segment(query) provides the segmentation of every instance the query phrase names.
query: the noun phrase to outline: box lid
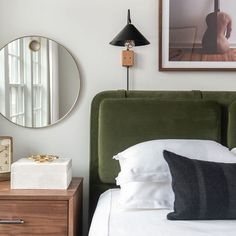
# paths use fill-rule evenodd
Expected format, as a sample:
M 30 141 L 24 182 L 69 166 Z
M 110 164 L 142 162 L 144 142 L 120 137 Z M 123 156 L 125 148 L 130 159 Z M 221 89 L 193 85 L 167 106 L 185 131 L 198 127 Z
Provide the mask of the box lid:
M 57 159 L 52 162 L 47 162 L 39 163 L 32 160 L 30 160 L 27 158 L 22 158 L 18 160 L 11 165 L 11 172 L 23 172 L 42 171 L 49 171 L 49 172 L 53 171 L 59 172 L 61 171 L 68 172 L 69 169 L 72 168 L 72 160 L 69 158 L 61 158 Z

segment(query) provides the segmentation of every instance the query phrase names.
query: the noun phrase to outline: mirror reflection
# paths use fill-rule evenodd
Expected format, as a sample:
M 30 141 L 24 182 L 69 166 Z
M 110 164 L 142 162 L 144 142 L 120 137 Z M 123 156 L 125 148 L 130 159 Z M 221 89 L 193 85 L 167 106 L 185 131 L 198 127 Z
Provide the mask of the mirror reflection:
M 64 117 L 73 107 L 78 97 L 80 86 L 79 73 L 78 68 L 72 56 L 64 47 L 52 40 L 42 37 L 24 37 L 11 42 L 0 51 L 0 110 L 1 114 L 14 123 L 26 127 L 32 127 L 36 128 L 43 127 L 53 124 Z

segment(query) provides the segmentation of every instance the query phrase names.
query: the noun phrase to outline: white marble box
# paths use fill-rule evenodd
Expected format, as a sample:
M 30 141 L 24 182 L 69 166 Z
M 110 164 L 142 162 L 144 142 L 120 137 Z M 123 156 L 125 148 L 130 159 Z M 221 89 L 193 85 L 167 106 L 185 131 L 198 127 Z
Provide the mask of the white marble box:
M 48 162 L 40 163 L 35 162 L 26 158 L 22 158 L 11 165 L 11 188 L 14 189 L 67 189 L 72 179 L 72 159 L 62 158 L 57 159 L 52 162 Z

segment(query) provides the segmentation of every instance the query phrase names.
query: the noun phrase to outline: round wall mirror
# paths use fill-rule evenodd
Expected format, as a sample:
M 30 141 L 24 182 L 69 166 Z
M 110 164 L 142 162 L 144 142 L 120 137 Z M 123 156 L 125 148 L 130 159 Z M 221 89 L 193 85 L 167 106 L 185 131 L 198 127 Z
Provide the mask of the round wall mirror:
M 34 36 L 32 37 L 22 37 L 11 42 L 0 50 L 0 111 L 2 115 L 15 124 L 27 127 L 38 128 L 48 126 L 56 123 L 68 114 L 75 104 L 79 94 L 80 88 L 80 80 L 78 67 L 72 55 L 61 45 L 54 41 L 44 37 Z

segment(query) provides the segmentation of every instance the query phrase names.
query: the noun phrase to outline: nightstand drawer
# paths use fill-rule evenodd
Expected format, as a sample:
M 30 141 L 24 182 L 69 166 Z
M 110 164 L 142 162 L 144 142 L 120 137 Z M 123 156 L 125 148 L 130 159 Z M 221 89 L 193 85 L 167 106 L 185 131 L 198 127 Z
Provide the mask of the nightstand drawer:
M 68 233 L 68 201 L 46 201 L 38 200 L 40 201 L 16 200 L 0 200 L 0 218 L 3 224 L 0 223 L 0 235 L 23 235 L 49 235 L 66 236 Z M 23 222 L 18 221 L 22 220 Z

